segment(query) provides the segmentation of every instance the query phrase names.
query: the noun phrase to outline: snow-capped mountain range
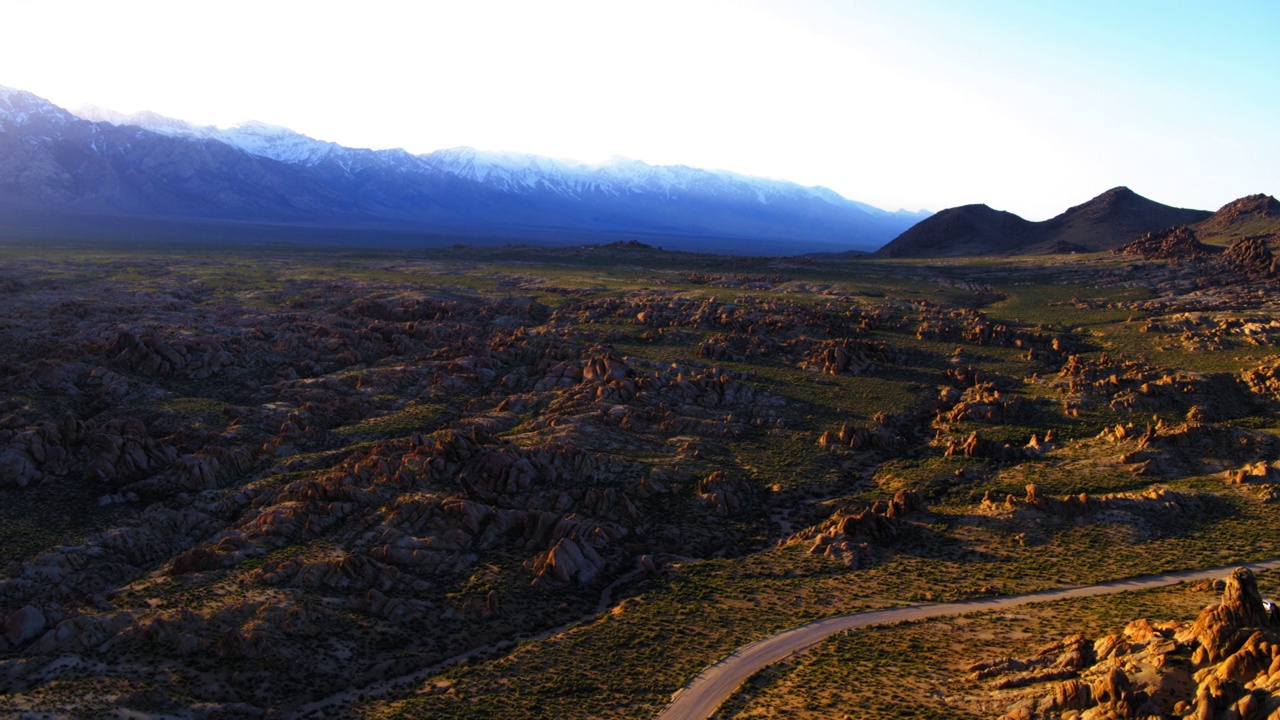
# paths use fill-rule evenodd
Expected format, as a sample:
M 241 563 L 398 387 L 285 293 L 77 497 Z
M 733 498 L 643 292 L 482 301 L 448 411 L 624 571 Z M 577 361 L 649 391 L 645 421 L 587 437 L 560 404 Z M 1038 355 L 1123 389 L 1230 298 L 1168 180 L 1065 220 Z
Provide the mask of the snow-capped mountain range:
M 68 213 L 98 213 L 296 224 L 548 240 L 594 235 L 688 238 L 752 241 L 757 251 L 874 250 L 929 213 L 890 212 L 844 198 L 829 189 L 684 166 L 654 166 L 625 158 L 597 165 L 570 163 L 533 155 L 454 148 L 416 156 L 405 151 L 350 148 L 256 121 L 225 128 L 202 126 L 148 112 L 125 115 L 93 106 L 69 112 L 27 92 L 0 87 L 0 145 L 12 146 L 0 159 L 0 204 Z M 725 250 L 743 251 L 742 242 L 730 242 Z
M 84 106 L 73 111 L 78 118 L 120 126 L 135 126 L 168 136 L 220 141 L 254 155 L 296 165 L 313 166 L 331 162 L 350 169 L 371 155 L 390 162 L 403 162 L 412 156 L 429 168 L 513 192 L 545 188 L 570 198 L 592 193 L 620 196 L 630 193 L 644 193 L 672 199 L 688 192 L 735 192 L 753 196 L 762 203 L 801 195 L 837 205 L 850 204 L 872 214 L 887 216 L 894 214 L 866 204 L 848 200 L 824 187 L 805 187 L 794 183 L 752 177 L 724 171 L 703 170 L 684 166 L 655 166 L 622 157 L 600 165 L 569 163 L 535 155 L 512 152 L 487 152 L 468 147 L 449 148 L 414 157 L 402 150 L 375 151 L 354 149 L 309 137 L 280 126 L 250 120 L 227 128 L 200 126 L 147 111 L 127 115 L 95 106 Z

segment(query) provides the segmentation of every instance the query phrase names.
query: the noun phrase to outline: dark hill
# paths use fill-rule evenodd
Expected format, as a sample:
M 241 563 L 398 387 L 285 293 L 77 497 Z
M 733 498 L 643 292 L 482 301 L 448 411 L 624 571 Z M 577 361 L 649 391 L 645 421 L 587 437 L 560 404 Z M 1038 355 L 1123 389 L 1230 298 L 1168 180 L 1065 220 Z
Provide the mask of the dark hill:
M 944 210 L 910 228 L 875 254 L 880 257 L 898 258 L 1020 254 L 1051 251 L 1057 248 L 1070 248 L 1074 251 L 1093 251 L 1116 248 L 1150 233 L 1174 226 L 1194 223 L 1209 217 L 1210 212 L 1171 207 L 1147 199 L 1124 187 L 1116 187 L 1047 221 L 1031 222 L 1011 213 L 994 210 L 985 205 L 970 205 Z
M 974 204 L 944 210 L 910 228 L 875 254 L 880 257 L 900 258 L 923 257 L 945 257 L 1002 254 L 1013 252 L 1033 242 L 1035 225 L 1009 212 L 995 210 L 984 204 Z
M 1197 222 L 1211 216 L 1208 211 L 1177 208 L 1161 204 L 1138 195 L 1126 187 L 1117 187 L 1109 190 L 1083 204 L 1072 207 L 1062 214 L 1042 223 L 1037 223 L 1041 239 L 1037 241 L 1046 245 L 1061 241 L 1092 250 L 1112 249 L 1137 239 L 1148 233 Z

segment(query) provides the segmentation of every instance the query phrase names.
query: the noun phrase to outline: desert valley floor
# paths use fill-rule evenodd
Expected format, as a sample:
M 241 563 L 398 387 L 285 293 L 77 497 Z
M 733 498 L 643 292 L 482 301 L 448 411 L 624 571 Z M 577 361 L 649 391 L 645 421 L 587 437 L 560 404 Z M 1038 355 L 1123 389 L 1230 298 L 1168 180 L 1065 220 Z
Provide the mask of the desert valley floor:
M 1263 240 L 1193 247 L 1160 237 L 1115 252 L 923 261 L 833 257 L 741 258 L 668 252 L 633 242 L 581 247 L 369 251 L 7 243 L 0 256 L 0 716 L 40 718 L 654 718 L 699 671 L 743 645 L 816 619 L 863 610 L 1008 595 L 1280 557 L 1280 266 Z M 1217 580 L 842 632 L 751 677 L 719 711 L 719 718 L 1280 717 L 1280 627 L 1264 598 L 1280 595 L 1280 572 L 1226 572 Z

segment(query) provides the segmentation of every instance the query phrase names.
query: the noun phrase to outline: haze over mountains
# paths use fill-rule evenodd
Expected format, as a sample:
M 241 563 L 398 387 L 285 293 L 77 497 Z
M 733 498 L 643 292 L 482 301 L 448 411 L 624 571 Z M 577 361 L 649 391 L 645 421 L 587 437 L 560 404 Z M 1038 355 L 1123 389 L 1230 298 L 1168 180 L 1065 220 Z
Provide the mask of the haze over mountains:
M 0 201 L 6 234 L 103 234 L 192 229 L 210 235 L 325 228 L 408 239 L 428 236 L 470 241 L 580 242 L 587 239 L 642 239 L 673 248 L 752 254 L 783 254 L 877 248 L 926 216 L 928 212 L 887 211 L 846 199 L 829 189 L 680 166 L 652 166 L 636 161 L 619 161 L 597 166 L 575 165 L 535 156 L 457 148 L 417 156 L 402 150 L 353 149 L 307 137 L 284 128 L 253 122 L 226 129 L 199 126 L 147 112 L 126 116 L 93 107 L 74 114 L 25 91 L 0 88 Z

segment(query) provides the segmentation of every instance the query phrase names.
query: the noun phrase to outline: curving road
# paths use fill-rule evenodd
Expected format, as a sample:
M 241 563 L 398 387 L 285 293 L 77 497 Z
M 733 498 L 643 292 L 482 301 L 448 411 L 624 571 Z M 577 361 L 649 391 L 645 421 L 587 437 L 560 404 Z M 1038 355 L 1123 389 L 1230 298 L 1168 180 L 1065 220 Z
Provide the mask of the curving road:
M 876 625 L 1016 607 L 1025 604 L 1095 596 L 1163 587 L 1183 582 L 1222 577 L 1236 567 L 1247 567 L 1253 570 L 1280 569 L 1280 558 L 1257 562 L 1139 577 L 1096 584 L 1018 595 L 991 597 L 944 604 L 922 604 L 836 616 L 812 622 L 746 645 L 705 669 L 672 696 L 671 702 L 658 716 L 658 720 L 701 720 L 709 717 L 750 677 L 767 666 L 811 647 L 826 638 L 841 631 Z

